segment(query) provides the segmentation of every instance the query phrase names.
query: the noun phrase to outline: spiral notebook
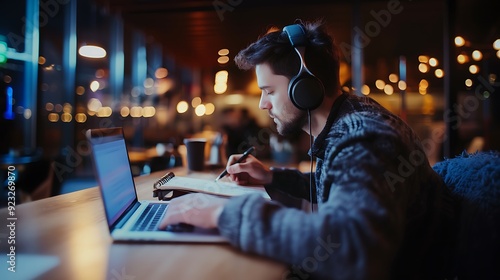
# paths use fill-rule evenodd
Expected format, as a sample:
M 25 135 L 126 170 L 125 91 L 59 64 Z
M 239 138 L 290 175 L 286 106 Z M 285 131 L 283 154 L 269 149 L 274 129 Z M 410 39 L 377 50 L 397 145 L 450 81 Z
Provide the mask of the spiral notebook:
M 193 192 L 204 193 L 225 197 L 229 197 L 250 194 L 256 193 L 265 198 L 271 199 L 263 187 L 259 186 L 252 187 L 246 186 L 244 187 L 233 183 L 211 180 L 185 177 L 181 176 L 177 176 L 172 172 L 168 172 L 153 184 L 153 197 L 158 197 L 158 200 L 169 200 L 173 198 L 184 194 Z

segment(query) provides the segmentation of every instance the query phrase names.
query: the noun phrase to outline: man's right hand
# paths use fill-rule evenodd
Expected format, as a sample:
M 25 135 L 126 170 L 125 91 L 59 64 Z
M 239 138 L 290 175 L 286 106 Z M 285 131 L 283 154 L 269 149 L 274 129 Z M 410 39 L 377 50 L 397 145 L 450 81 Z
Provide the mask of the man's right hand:
M 230 179 L 240 185 L 263 185 L 268 184 L 272 182 L 272 171 L 261 162 L 253 156 L 249 155 L 243 162 L 239 163 L 234 163 L 243 155 L 241 154 L 230 155 L 226 168 L 226 169 L 229 174 Z

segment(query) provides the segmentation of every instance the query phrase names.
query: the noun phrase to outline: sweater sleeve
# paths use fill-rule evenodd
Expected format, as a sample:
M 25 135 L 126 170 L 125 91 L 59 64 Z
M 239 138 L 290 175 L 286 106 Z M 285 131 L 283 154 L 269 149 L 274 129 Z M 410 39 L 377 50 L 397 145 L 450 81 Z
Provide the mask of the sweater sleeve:
M 279 192 L 295 198 L 300 199 L 310 200 L 310 192 L 309 173 L 301 173 L 298 169 L 284 168 L 279 168 L 273 167 L 271 169 L 273 173 L 273 179 L 271 183 L 264 186 L 272 198 L 272 192 Z M 313 202 L 317 202 L 315 200 L 316 194 L 313 188 Z M 314 186 L 314 177 L 313 175 L 312 182 Z
M 245 252 L 251 252 L 284 262 L 290 265 L 289 275 L 296 275 L 301 279 L 310 279 L 311 274 L 314 278 L 343 279 L 388 279 L 391 263 L 401 239 L 402 226 L 394 214 L 398 212 L 389 198 L 393 197 L 381 170 L 385 168 L 394 170 L 395 166 L 387 166 L 392 164 L 383 153 L 375 152 L 374 145 L 369 141 L 361 140 L 336 152 L 328 164 L 325 183 L 330 191 L 326 201 L 322 204 L 318 212 L 308 213 L 292 208 L 287 208 L 278 203 L 266 200 L 257 195 L 251 195 L 231 198 L 225 207 L 219 219 L 218 224 L 221 234 L 229 239 L 232 244 Z

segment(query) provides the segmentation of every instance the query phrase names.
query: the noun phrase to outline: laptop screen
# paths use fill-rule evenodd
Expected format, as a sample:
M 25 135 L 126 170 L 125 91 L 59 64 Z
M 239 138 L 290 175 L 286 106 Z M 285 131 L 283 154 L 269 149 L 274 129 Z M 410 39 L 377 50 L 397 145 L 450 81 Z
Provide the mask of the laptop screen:
M 92 149 L 96 174 L 101 190 L 101 194 L 103 198 L 106 215 L 109 225 L 113 225 L 122 214 L 132 203 L 136 201 L 136 194 L 128 157 L 125 140 L 124 140 L 120 129 L 119 134 L 95 133 L 90 140 L 92 144 Z

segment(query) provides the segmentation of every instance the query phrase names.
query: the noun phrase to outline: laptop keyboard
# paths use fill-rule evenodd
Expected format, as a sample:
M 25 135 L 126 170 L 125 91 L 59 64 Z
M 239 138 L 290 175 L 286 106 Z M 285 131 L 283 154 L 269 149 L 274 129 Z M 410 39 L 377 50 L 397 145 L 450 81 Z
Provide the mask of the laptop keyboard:
M 166 209 L 167 204 L 149 204 L 143 212 L 132 228 L 132 231 L 155 231 L 162 216 Z
M 163 215 L 167 208 L 167 204 L 152 203 L 148 205 L 141 215 L 132 228 L 132 231 L 158 231 L 158 224 Z M 166 231 L 179 232 L 188 232 L 193 231 L 194 227 L 191 225 L 181 223 L 179 224 L 171 225 L 167 226 Z

